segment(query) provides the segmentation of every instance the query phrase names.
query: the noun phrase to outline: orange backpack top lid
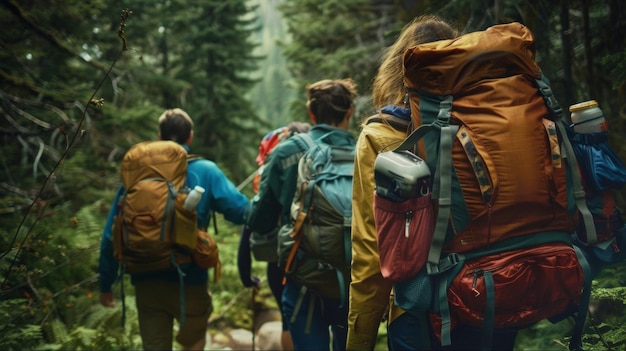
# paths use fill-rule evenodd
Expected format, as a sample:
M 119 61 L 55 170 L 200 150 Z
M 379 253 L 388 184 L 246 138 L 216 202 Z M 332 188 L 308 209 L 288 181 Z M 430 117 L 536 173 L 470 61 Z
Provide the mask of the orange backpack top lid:
M 135 184 L 141 180 L 151 178 L 161 178 L 171 181 L 175 188 L 178 189 L 182 187 L 186 179 L 187 163 L 187 152 L 182 146 L 172 141 L 147 141 L 134 145 L 125 155 L 121 167 L 121 171 L 122 183 L 127 190 L 131 189 Z
M 469 33 L 453 39 L 421 44 L 407 51 L 404 55 L 405 83 L 410 89 L 427 91 L 434 94 L 443 95 L 454 95 L 464 91 L 471 85 L 483 80 L 525 74 L 538 78 L 541 76 L 540 69 L 534 60 L 535 52 L 533 35 L 528 28 L 521 24 L 516 22 L 507 24 L 493 26 L 483 31 Z

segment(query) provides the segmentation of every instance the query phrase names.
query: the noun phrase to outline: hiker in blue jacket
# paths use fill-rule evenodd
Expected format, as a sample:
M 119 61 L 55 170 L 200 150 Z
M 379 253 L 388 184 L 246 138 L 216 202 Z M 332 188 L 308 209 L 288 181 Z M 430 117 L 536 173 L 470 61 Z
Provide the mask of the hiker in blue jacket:
M 281 304 L 283 320 L 289 321 L 289 329 L 295 350 L 329 350 L 331 346 L 331 332 L 332 334 L 332 350 L 337 351 L 345 350 L 347 323 L 347 307 L 340 308 L 340 301 L 313 295 L 309 291 L 301 298 L 302 286 L 287 277 L 283 291 Z M 246 225 L 252 230 L 263 233 L 273 229 L 278 221 L 284 224 L 293 222 L 290 210 L 296 191 L 298 172 L 298 163 L 306 148 L 302 148 L 294 138 L 290 138 L 277 145 L 268 156 L 260 182 L 259 193 L 255 196 L 246 210 Z M 353 99 L 356 94 L 356 86 L 350 78 L 339 80 L 324 80 L 314 83 L 307 87 L 307 108 L 310 120 L 316 125 L 307 132 L 314 141 L 327 133 L 333 145 L 354 145 L 356 139 L 348 132 L 349 122 L 354 110 Z
M 131 281 L 135 288 L 135 296 L 143 348 L 147 350 L 161 350 L 172 349 L 173 322 L 180 317 L 179 275 L 176 269 L 162 271 L 131 275 Z M 242 224 L 244 210 L 249 200 L 239 191 L 214 162 L 203 159 L 198 159 L 188 164 L 187 173 L 187 185 L 192 188 L 199 184 L 206 190 L 196 208 L 198 216 L 198 228 L 208 228 L 211 211 L 216 211 L 224 215 L 225 219 L 236 224 Z M 204 350 L 208 319 L 213 309 L 207 285 L 208 279 L 208 270 L 199 268 L 193 262 L 188 266 L 183 267 L 184 278 L 185 322 L 179 329 L 176 339 L 186 350 Z M 109 307 L 116 306 L 112 287 L 118 277 L 119 264 L 113 253 L 112 230 L 113 219 L 117 212 L 117 205 L 125 189 L 120 186 L 111 206 L 102 235 L 99 265 L 100 300 L 103 305 Z M 178 108 L 166 110 L 159 118 L 159 139 L 176 141 L 188 151 L 193 137 L 193 122 L 186 112 Z

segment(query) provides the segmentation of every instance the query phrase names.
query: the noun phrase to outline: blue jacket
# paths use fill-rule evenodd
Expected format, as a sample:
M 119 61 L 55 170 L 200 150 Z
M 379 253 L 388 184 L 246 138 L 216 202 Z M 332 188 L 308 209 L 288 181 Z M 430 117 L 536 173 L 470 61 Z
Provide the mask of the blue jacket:
M 223 214 L 226 220 L 236 224 L 242 224 L 244 211 L 249 201 L 224 174 L 214 162 L 204 159 L 193 160 L 188 164 L 186 185 L 192 188 L 199 185 L 206 189 L 196 209 L 198 216 L 198 228 L 208 228 L 212 211 Z M 99 260 L 100 292 L 111 292 L 113 284 L 118 276 L 119 264 L 113 253 L 113 246 L 111 229 L 114 217 L 117 212 L 117 204 L 124 192 L 124 188 L 120 186 L 112 203 L 102 234 L 100 256 Z M 186 284 L 206 284 L 208 280 L 208 270 L 199 268 L 194 263 L 183 269 L 185 275 L 184 280 Z M 159 279 L 171 281 L 178 281 L 178 275 L 176 271 L 166 272 L 135 274 L 130 276 L 133 284 L 140 280 L 151 279 Z M 183 146 L 189 153 L 189 148 L 184 145 Z

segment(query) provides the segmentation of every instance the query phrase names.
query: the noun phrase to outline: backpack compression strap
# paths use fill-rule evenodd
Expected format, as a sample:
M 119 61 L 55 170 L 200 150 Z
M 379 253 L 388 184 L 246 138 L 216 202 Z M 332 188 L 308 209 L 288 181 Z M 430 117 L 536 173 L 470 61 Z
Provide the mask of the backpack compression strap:
M 451 95 L 445 97 L 439 104 L 439 110 L 437 118 L 433 123 L 421 126 L 414 130 L 394 151 L 409 150 L 424 136 L 430 132 L 440 132 L 440 137 L 438 159 L 438 164 L 435 171 L 433 189 L 433 198 L 438 200 L 439 208 L 433 237 L 429 252 L 427 267 L 428 274 L 436 274 L 445 271 L 458 261 L 440 267 L 439 261 L 444 242 L 448 225 L 451 202 L 451 153 L 452 143 L 454 136 L 458 130 L 458 126 L 451 126 L 449 123 L 451 117 L 451 113 L 453 97 Z M 452 256 L 453 261 L 457 256 Z M 447 154 L 447 158 L 442 156 Z
M 587 239 L 587 245 L 592 245 L 597 243 L 597 234 L 592 215 L 586 204 L 585 192 L 581 182 L 578 164 L 573 148 L 568 138 L 564 127 L 560 121 L 555 122 L 562 137 L 562 146 L 565 150 L 565 155 L 570 172 L 573 184 L 573 193 L 575 198 L 576 206 L 583 219 L 585 227 Z
M 442 273 L 453 267 L 463 259 L 462 255 L 450 254 L 440 263 L 440 258 L 444 243 L 448 226 L 451 202 L 451 179 L 452 167 L 451 154 L 453 138 L 458 130 L 458 126 L 450 126 L 450 122 L 453 97 L 451 95 L 445 97 L 439 104 L 439 110 L 437 118 L 433 123 L 421 126 L 414 130 L 394 151 L 409 150 L 423 137 L 430 132 L 439 132 L 440 136 L 437 167 L 435 171 L 433 189 L 433 199 L 437 199 L 439 207 L 432 241 L 429 249 L 428 262 L 426 263 L 427 273 L 431 275 Z M 436 297 L 439 301 L 441 318 L 442 318 L 441 343 L 444 347 L 451 344 L 450 310 L 447 301 L 447 276 L 442 276 L 440 280 L 439 293 Z
M 298 235 L 303 224 L 308 214 L 308 210 L 312 202 L 312 191 L 310 192 L 310 196 L 306 197 L 308 185 L 312 188 L 313 184 L 302 183 L 302 190 L 303 198 L 300 203 L 298 214 L 291 233 L 290 236 L 295 239 L 287 259 L 284 271 L 287 272 L 289 270 L 301 241 L 303 235 Z M 302 152 L 305 152 L 316 143 L 308 133 L 298 133 L 291 137 Z M 284 276 L 281 284 L 286 285 L 286 276 Z
M 449 96 L 441 102 L 438 117 L 440 128 L 440 136 L 437 168 L 435 172 L 433 188 L 433 197 L 438 200 L 439 207 L 433 236 L 429 250 L 427 266 L 427 273 L 431 275 L 438 274 L 446 271 L 461 261 L 460 255 L 453 254 L 446 256 L 445 265 L 440 265 L 440 258 L 444 243 L 448 226 L 451 202 L 451 185 L 452 163 L 451 153 L 454 136 L 458 130 L 458 126 L 449 126 L 449 120 L 453 96 Z M 451 345 L 451 318 L 447 298 L 448 277 L 443 275 L 440 279 L 438 295 L 442 325 L 441 330 L 441 346 Z
M 291 233 L 290 236 L 295 239 L 287 259 L 285 266 L 284 271 L 288 272 L 304 235 L 300 233 L 303 224 L 308 215 L 309 210 L 312 202 L 314 182 L 304 183 L 303 182 L 301 192 L 302 190 L 303 197 L 300 203 L 298 214 Z M 282 281 L 283 285 L 286 283 L 286 276 L 284 276 Z
M 585 193 L 578 169 L 578 163 L 572 146 L 568 138 L 567 132 L 561 122 L 562 114 L 562 109 L 555 97 L 550 87 L 547 83 L 545 77 L 542 72 L 541 78 L 535 80 L 538 89 L 540 94 L 543 98 L 546 106 L 551 115 L 554 119 L 561 137 L 561 146 L 565 151 L 565 155 L 573 183 L 573 193 L 575 198 L 576 206 L 583 219 L 587 235 L 587 244 L 595 244 L 597 241 L 597 236 L 592 216 L 586 204 L 585 197 Z

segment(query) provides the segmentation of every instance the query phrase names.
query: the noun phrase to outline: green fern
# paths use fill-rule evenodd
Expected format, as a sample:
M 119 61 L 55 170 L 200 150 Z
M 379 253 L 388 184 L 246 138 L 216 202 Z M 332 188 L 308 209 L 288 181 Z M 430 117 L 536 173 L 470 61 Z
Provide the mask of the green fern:
M 626 317 L 622 312 L 626 304 L 626 287 L 604 288 L 599 288 L 595 283 L 591 293 L 590 312 L 586 327 L 586 331 L 583 339 L 585 350 L 593 351 L 616 350 L 622 350 L 626 349 L 626 330 L 622 327 L 626 322 Z

